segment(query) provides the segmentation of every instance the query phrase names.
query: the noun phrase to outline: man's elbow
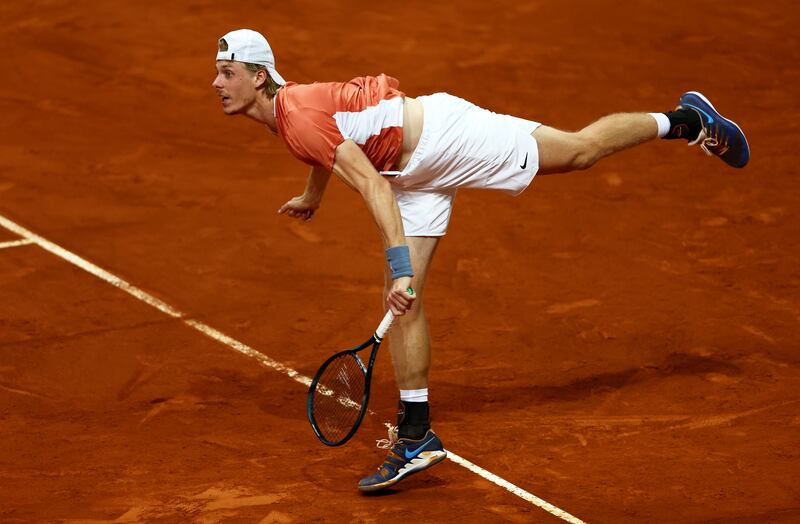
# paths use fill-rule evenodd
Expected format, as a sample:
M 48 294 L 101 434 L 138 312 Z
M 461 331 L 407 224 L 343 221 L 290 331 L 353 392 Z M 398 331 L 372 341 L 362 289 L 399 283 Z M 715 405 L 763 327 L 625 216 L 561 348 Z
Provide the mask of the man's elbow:
M 381 196 L 391 192 L 391 186 L 385 178 L 379 175 L 375 177 L 370 177 L 364 180 L 362 186 L 358 190 L 365 199 L 380 198 Z

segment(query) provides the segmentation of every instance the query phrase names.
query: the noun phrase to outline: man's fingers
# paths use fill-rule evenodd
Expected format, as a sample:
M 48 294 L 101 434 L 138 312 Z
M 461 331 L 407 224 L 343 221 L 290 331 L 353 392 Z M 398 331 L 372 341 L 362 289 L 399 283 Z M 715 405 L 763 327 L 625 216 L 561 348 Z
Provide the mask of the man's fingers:
M 297 218 L 306 221 L 310 220 L 313 216 L 315 212 L 313 209 L 305 209 L 299 210 L 295 208 L 287 206 L 281 208 L 278 212 L 280 214 L 285 214 L 292 218 Z
M 291 213 L 295 211 L 295 209 L 293 206 L 291 201 L 290 201 L 281 206 L 281 207 L 278 211 L 279 214 L 289 214 L 291 217 Z
M 304 205 L 298 206 L 293 200 L 286 203 L 278 209 L 278 214 L 285 214 L 294 218 L 300 218 L 307 221 L 315 214 L 315 208 L 311 208 Z
M 394 314 L 398 314 L 402 315 L 412 307 L 415 297 L 408 295 L 407 292 L 399 290 L 393 290 L 387 298 L 387 301 Z
M 395 298 L 399 301 L 409 306 L 413 303 L 417 296 L 409 294 L 407 290 L 393 290 L 392 293 Z
M 387 297 L 387 303 L 390 308 L 396 316 L 401 309 L 398 305 L 392 293 L 390 293 Z
M 401 308 L 391 303 L 390 302 L 389 307 L 390 309 L 395 316 L 402 316 L 406 313 L 406 309 L 405 308 Z

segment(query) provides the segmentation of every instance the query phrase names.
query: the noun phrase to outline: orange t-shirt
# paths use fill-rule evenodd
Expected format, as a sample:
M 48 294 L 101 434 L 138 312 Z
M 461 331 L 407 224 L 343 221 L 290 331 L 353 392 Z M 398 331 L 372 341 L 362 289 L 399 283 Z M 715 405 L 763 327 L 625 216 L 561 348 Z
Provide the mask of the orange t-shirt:
M 326 83 L 298 84 L 290 82 L 280 89 L 275 99 L 275 110 L 278 132 L 293 155 L 307 164 L 321 166 L 328 170 L 332 170 L 336 147 L 346 140 L 351 139 L 358 144 L 376 169 L 380 171 L 389 171 L 397 164 L 402 148 L 403 102 L 405 94 L 398 90 L 399 82 L 393 78 L 382 74 L 376 77 L 358 77 L 346 83 Z

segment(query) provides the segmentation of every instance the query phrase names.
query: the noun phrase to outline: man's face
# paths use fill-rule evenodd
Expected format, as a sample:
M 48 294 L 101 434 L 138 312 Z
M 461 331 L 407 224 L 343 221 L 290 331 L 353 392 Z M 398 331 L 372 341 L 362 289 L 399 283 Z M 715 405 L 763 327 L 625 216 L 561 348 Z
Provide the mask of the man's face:
M 247 70 L 244 65 L 238 62 L 221 60 L 216 62 L 217 75 L 212 84 L 221 100 L 223 111 L 229 115 L 234 115 L 245 111 L 254 101 L 258 93 L 256 89 L 256 75 Z

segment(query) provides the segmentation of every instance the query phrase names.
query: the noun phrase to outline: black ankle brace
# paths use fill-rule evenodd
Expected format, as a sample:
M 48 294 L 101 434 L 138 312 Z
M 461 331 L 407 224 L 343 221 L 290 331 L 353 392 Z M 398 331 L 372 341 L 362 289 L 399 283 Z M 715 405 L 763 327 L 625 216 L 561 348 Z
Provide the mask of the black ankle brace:
M 675 139 L 682 138 L 691 142 L 697 138 L 702 128 L 702 121 L 700 116 L 695 110 L 682 108 L 671 112 L 665 113 L 670 122 L 670 131 L 662 138 L 667 139 Z
M 414 440 L 421 439 L 430 428 L 429 410 L 429 406 L 428 402 L 409 402 L 400 400 L 397 422 L 398 430 L 398 437 Z

